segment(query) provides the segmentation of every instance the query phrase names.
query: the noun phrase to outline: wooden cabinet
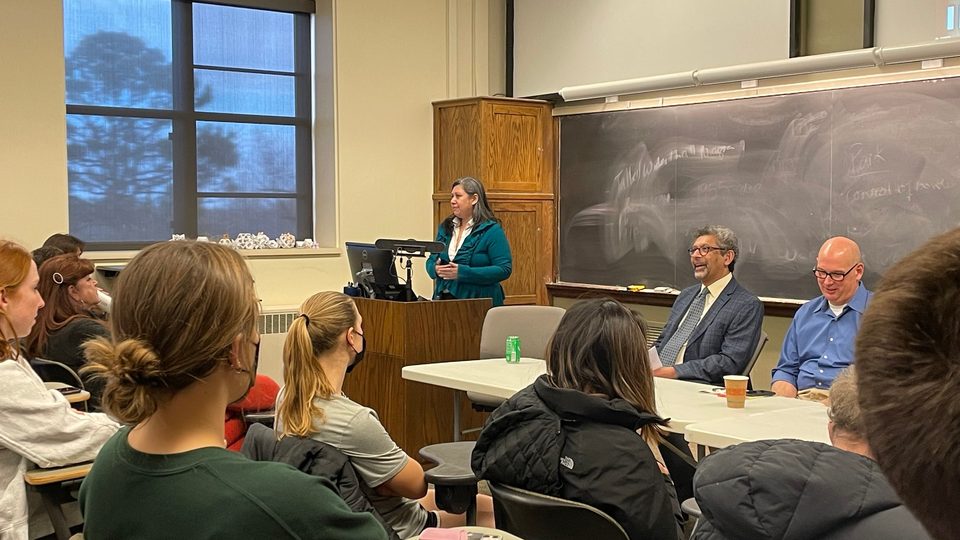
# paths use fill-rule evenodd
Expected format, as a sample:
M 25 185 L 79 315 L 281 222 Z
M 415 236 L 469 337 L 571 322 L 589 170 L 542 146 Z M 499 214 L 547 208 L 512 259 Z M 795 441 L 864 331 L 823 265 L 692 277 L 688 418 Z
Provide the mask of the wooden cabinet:
M 555 166 L 551 104 L 542 101 L 518 99 L 478 97 L 434 102 L 434 182 L 435 226 L 450 213 L 449 203 L 451 184 L 456 178 L 473 175 L 484 183 L 491 206 L 502 223 L 511 246 L 513 257 L 513 274 L 504 284 L 507 304 L 548 304 L 545 284 L 553 281 L 556 221 L 555 214 Z
M 452 181 L 461 176 L 473 176 L 481 179 L 489 193 L 553 193 L 552 131 L 551 106 L 542 101 L 488 98 L 471 98 L 438 102 L 434 103 L 435 154 L 434 192 L 448 192 Z

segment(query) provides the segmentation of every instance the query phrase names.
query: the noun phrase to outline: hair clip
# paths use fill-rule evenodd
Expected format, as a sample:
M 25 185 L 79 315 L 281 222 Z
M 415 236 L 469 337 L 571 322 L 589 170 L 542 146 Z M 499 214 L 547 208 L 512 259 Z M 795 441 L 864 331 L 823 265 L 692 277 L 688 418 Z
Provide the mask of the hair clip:
M 308 325 L 310 324 L 310 320 L 308 316 L 304 313 L 301 313 L 299 316 L 303 318 L 305 320 L 305 324 Z
M 54 272 L 52 276 L 53 281 L 57 284 L 61 286 L 64 282 L 64 278 L 62 274 L 58 272 Z

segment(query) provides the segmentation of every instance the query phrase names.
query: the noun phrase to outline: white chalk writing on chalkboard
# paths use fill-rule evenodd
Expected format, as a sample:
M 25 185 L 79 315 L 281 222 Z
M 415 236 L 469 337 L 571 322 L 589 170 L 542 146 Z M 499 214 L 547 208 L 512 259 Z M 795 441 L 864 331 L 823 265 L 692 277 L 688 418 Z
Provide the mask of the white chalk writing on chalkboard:
M 839 234 L 851 236 L 860 243 L 866 260 L 868 285 L 888 266 L 934 234 L 960 224 L 960 79 L 943 79 L 669 107 L 560 117 L 560 280 L 618 286 L 629 283 L 681 287 L 694 283 L 686 252 L 693 229 L 713 222 L 731 227 L 741 239 L 741 252 L 735 273 L 741 282 L 762 297 L 808 298 L 819 294 L 810 273 L 818 247 L 826 237 Z

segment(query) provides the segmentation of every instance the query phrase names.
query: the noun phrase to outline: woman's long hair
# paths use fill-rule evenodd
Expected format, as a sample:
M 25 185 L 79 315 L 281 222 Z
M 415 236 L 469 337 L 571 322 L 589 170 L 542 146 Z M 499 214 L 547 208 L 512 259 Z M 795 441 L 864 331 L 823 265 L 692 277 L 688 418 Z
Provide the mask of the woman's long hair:
M 323 419 L 323 410 L 314 404 L 315 397 L 327 399 L 333 396 L 334 390 L 319 361 L 319 356 L 336 346 L 342 333 L 356 324 L 357 312 L 353 300 L 344 294 L 336 292 L 321 292 L 312 296 L 301 305 L 299 315 L 289 327 L 283 349 L 284 388 L 277 412 L 278 420 L 283 435 L 308 436 L 313 430 L 313 421 Z
M 50 335 L 78 318 L 89 318 L 95 320 L 88 307 L 81 304 L 69 295 L 69 287 L 74 286 L 82 279 L 94 272 L 95 268 L 91 261 L 71 253 L 53 257 L 45 261 L 39 269 L 40 279 L 38 289 L 45 303 L 44 307 L 40 309 L 37 322 L 33 327 L 26 343 L 27 355 L 32 358 L 44 356 L 47 343 Z
M 489 204 L 484 186 L 480 180 L 470 176 L 460 178 L 454 181 L 451 187 L 451 190 L 459 186 L 470 196 L 477 195 L 479 199 L 473 209 L 473 217 L 474 227 L 488 220 L 499 223 L 499 219 L 495 215 Z M 452 214 L 444 220 L 443 224 L 448 232 L 452 232 L 453 228 L 453 221 L 455 216 Z
M 0 241 L 0 288 L 9 298 L 29 275 L 32 259 L 30 253 L 20 245 L 9 241 Z M 0 361 L 18 356 L 17 335 L 6 335 L 4 331 L 4 325 L 16 333 L 13 325 L 4 311 L 0 310 L 0 316 L 6 324 L 0 324 Z
M 641 412 L 656 414 L 655 395 L 652 371 L 649 367 L 646 340 L 646 325 L 641 316 L 612 299 L 591 299 L 577 302 L 563 317 L 547 348 L 546 359 L 549 381 L 557 387 L 577 390 L 587 393 L 597 393 L 627 401 Z M 655 424 L 647 424 L 642 429 L 643 437 L 654 442 L 660 433 Z
M 80 371 L 104 377 L 106 382 L 101 405 L 111 416 L 127 424 L 136 424 L 150 417 L 164 401 L 182 389 L 207 376 L 227 360 L 237 335 L 254 337 L 259 307 L 253 280 L 244 260 L 235 250 L 209 242 L 158 242 L 142 250 L 123 270 L 117 280 L 110 321 L 112 338 L 99 338 L 86 342 L 85 347 L 88 365 Z

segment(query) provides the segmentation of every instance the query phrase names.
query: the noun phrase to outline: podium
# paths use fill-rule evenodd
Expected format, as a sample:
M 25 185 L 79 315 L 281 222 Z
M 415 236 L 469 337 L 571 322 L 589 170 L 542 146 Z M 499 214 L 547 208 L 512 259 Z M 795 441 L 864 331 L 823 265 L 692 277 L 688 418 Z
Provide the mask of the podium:
M 454 390 L 404 380 L 401 376 L 402 368 L 409 365 L 479 359 L 480 335 L 484 317 L 491 305 L 491 299 L 446 300 L 425 302 L 397 302 L 356 297 L 355 302 L 362 317 L 366 351 L 364 359 L 345 379 L 344 392 L 352 400 L 375 410 L 388 433 L 409 456 L 416 457 L 423 446 L 452 441 Z M 462 425 L 481 425 L 482 415 L 469 409 L 469 404 L 465 403 L 461 412 Z

